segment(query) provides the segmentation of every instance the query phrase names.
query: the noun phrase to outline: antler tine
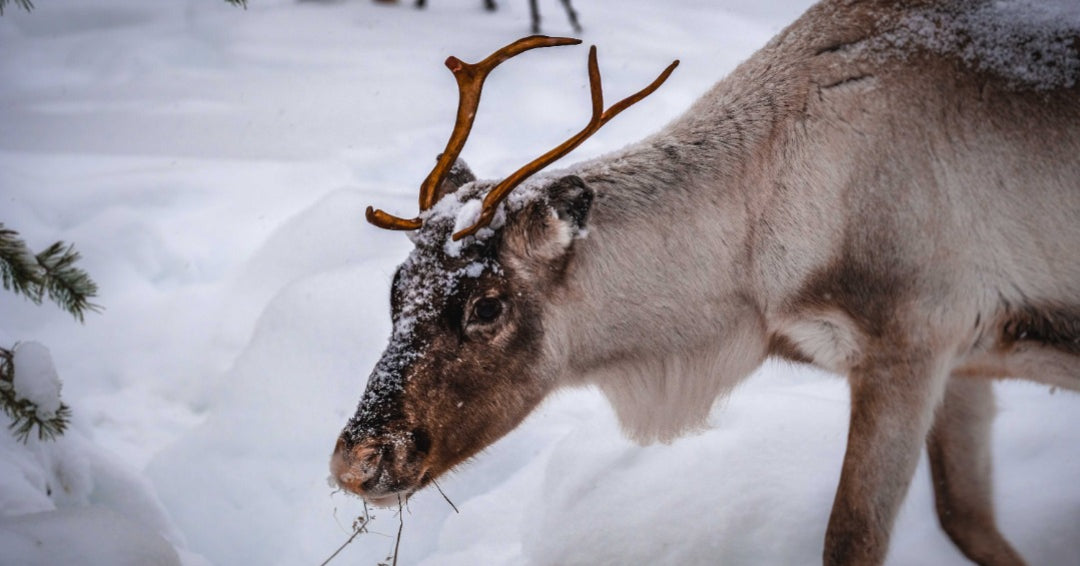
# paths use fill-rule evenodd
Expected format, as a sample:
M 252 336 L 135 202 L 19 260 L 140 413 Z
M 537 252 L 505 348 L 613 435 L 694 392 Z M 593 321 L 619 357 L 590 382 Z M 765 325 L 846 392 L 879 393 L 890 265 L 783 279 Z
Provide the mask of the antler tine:
M 581 44 L 580 39 L 534 35 L 518 40 L 501 48 L 478 63 L 466 63 L 453 56 L 448 57 L 445 64 L 454 75 L 459 87 L 459 101 L 455 124 L 445 150 L 440 155 L 435 166 L 422 183 L 420 188 L 419 205 L 421 212 L 430 209 L 435 203 L 438 189 L 460 154 L 470 132 L 478 107 L 483 84 L 488 74 L 502 62 L 519 54 L 534 48 Z M 421 218 L 403 219 L 368 206 L 366 217 L 369 222 L 382 228 L 396 230 L 417 230 L 422 225 Z
M 367 206 L 365 215 L 368 222 L 380 228 L 392 230 L 415 230 L 420 228 L 422 224 L 420 218 L 407 219 L 403 219 L 389 214 L 379 209 L 375 209 L 371 206 Z
M 526 179 L 567 154 L 596 132 L 606 123 L 627 108 L 651 94 L 663 84 L 679 64 L 678 59 L 669 65 L 654 81 L 641 90 L 616 103 L 606 110 L 603 110 L 603 97 L 600 73 L 598 67 L 596 46 L 590 48 L 588 67 L 592 105 L 592 115 L 586 127 L 572 137 L 553 149 L 519 169 L 494 187 L 484 199 L 482 212 L 479 218 L 473 225 L 452 235 L 455 241 L 475 233 L 481 228 L 488 225 L 494 217 L 497 208 L 510 192 Z
M 473 64 L 466 63 L 453 56 L 448 57 L 445 64 L 453 73 L 459 88 L 459 101 L 455 124 L 445 150 L 441 154 L 435 167 L 421 185 L 420 200 L 419 204 L 422 211 L 434 206 L 438 186 L 447 175 L 460 153 L 471 130 L 477 111 L 484 81 L 492 70 L 502 62 L 523 52 L 536 48 L 580 44 L 580 39 L 533 35 L 516 41 L 498 50 L 480 62 Z

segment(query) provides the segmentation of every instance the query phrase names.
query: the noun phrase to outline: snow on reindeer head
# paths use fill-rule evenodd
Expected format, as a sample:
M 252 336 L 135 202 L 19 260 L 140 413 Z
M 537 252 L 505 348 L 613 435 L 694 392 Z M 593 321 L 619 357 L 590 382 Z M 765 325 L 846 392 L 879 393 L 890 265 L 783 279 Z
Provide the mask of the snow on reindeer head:
M 472 127 L 484 78 L 500 62 L 533 48 L 578 44 L 578 39 L 531 36 L 509 44 L 477 64 L 466 64 L 452 56 L 445 62 L 458 80 L 460 95 L 457 119 L 450 141 L 420 189 L 420 216 L 405 220 L 368 207 L 367 220 L 386 229 L 409 230 L 415 248 L 395 274 L 391 295 L 393 330 L 390 342 L 373 371 L 356 412 L 340 433 L 329 467 L 339 486 L 377 505 L 388 505 L 422 488 L 516 427 L 554 386 L 553 365 L 543 347 L 543 310 L 559 286 L 576 239 L 583 236 L 594 194 L 579 177 L 542 178 L 523 186 L 524 181 L 579 145 L 615 115 L 659 88 L 679 62 L 675 61 L 648 87 L 604 110 L 595 46 L 590 49 L 589 69 L 593 114 L 583 131 L 498 183 L 479 182 L 458 156 Z

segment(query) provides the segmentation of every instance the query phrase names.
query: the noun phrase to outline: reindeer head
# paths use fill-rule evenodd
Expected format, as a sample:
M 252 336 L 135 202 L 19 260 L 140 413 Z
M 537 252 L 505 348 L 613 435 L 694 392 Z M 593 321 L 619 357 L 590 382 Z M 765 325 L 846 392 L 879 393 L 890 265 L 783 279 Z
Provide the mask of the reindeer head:
M 589 72 L 593 106 L 592 120 L 581 132 L 497 184 L 479 183 L 458 156 L 468 135 L 486 75 L 502 61 L 532 48 L 581 43 L 576 39 L 533 36 L 511 43 L 477 64 L 466 64 L 451 56 L 446 63 L 458 81 L 460 93 L 457 121 L 445 151 L 420 188 L 420 216 L 405 220 L 368 207 L 367 220 L 386 229 L 411 230 L 415 248 L 395 274 L 391 295 L 393 330 L 389 345 L 375 368 L 357 410 L 340 435 L 330 465 L 337 484 L 375 504 L 389 504 L 416 491 L 516 427 L 553 387 L 561 363 L 544 346 L 544 312 L 559 289 L 577 237 L 582 236 L 594 194 L 577 176 L 545 180 L 510 195 L 527 178 L 569 152 L 618 113 L 657 89 L 679 63 L 673 63 L 651 85 L 604 111 L 595 46 L 590 50 Z

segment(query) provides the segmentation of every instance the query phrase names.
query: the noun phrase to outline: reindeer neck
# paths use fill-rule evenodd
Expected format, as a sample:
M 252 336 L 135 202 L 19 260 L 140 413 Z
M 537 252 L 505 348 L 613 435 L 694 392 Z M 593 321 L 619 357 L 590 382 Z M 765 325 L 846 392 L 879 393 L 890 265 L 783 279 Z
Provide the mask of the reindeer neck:
M 683 356 L 714 346 L 737 324 L 753 324 L 760 312 L 755 300 L 735 291 L 748 288 L 752 204 L 760 190 L 754 168 L 775 138 L 793 102 L 773 97 L 780 88 L 740 78 L 738 72 L 719 84 L 680 119 L 658 133 L 616 153 L 582 164 L 573 169 L 597 194 L 589 218 L 589 236 L 578 241 L 568 275 L 566 301 L 590 298 L 571 309 L 558 309 L 560 320 L 549 323 L 565 334 L 575 372 L 581 373 L 649 352 Z M 759 93 L 740 91 L 738 85 L 751 84 Z M 758 362 L 755 344 L 746 351 Z M 730 321 L 730 328 L 715 322 Z

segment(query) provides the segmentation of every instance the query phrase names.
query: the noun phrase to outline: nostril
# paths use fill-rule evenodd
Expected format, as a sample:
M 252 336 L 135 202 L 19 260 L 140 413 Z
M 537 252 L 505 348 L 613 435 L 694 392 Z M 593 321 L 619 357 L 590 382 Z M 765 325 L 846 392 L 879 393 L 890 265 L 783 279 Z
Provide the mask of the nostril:
M 393 464 L 396 456 L 395 452 L 394 447 L 389 444 L 381 446 L 380 455 L 382 460 L 389 464 Z
M 339 439 L 332 456 L 330 466 L 332 475 L 340 486 L 352 492 L 360 494 L 366 490 L 366 484 L 370 483 L 378 476 L 384 451 L 383 447 L 377 446 L 351 446 Z
M 414 449 L 420 453 L 426 453 L 430 451 L 432 443 L 430 435 L 424 429 L 416 429 L 411 432 Z
M 356 451 L 356 459 L 360 467 L 365 470 L 372 470 L 376 469 L 385 451 L 385 447 L 381 450 L 377 450 L 369 448 Z

